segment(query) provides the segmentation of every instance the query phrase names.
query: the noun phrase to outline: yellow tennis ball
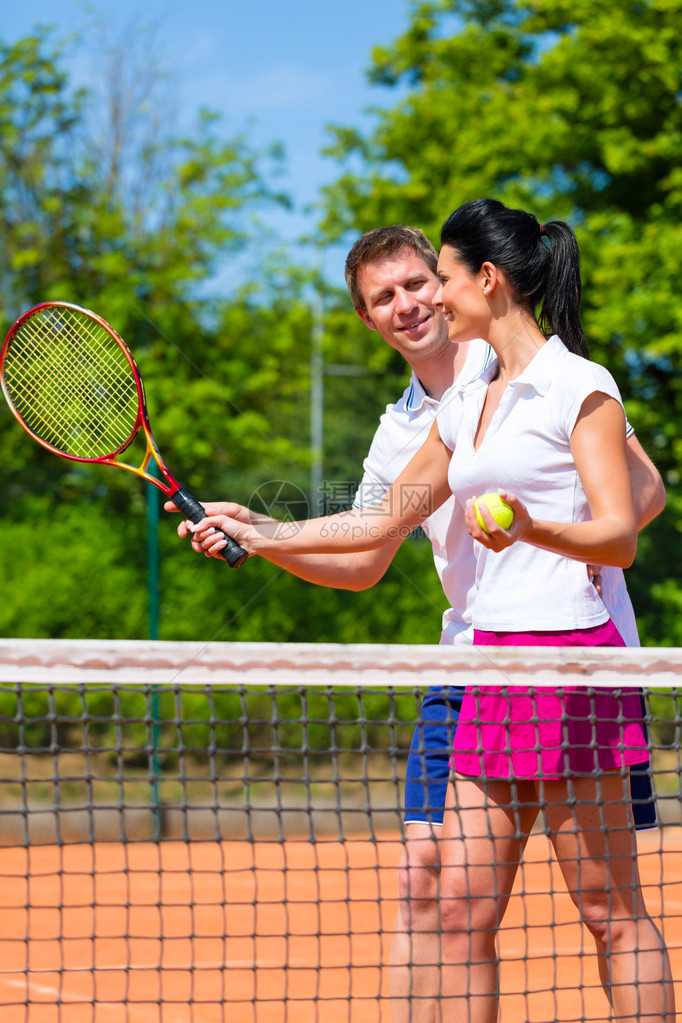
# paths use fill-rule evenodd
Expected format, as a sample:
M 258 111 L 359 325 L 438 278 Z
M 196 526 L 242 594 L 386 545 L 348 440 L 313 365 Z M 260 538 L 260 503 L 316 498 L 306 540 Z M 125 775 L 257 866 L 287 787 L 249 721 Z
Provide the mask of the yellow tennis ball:
M 488 509 L 497 523 L 505 530 L 509 529 L 513 521 L 514 515 L 512 508 L 500 497 L 499 493 L 494 492 L 487 493 L 475 499 L 474 506 L 476 517 L 480 526 L 485 532 L 489 532 L 484 520 L 479 509 L 479 504 L 484 504 Z

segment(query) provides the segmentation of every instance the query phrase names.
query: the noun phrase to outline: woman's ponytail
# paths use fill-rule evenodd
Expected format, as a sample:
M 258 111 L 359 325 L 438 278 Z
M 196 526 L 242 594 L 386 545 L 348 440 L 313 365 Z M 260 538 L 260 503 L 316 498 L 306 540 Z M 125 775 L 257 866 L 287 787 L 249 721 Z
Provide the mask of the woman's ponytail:
M 541 309 L 538 318 L 539 324 L 543 332 L 557 334 L 569 350 L 585 358 L 589 358 L 587 344 L 583 331 L 580 318 L 581 287 L 579 250 L 575 234 L 567 223 L 560 221 L 551 221 L 541 226 L 541 235 L 546 236 L 551 245 L 551 256 Z

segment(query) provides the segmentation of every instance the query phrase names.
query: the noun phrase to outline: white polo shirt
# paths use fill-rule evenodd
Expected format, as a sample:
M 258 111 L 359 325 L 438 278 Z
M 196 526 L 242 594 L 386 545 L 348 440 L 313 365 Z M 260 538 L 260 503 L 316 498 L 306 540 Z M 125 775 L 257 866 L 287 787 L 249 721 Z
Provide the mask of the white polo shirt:
M 509 383 L 477 452 L 473 444 L 489 381 L 495 376 L 497 366 L 491 363 L 479 380 L 465 388 L 455 383 L 448 393 L 437 416 L 442 439 L 453 451 L 449 474 L 451 489 L 460 505 L 484 492 L 498 489 L 513 492 L 526 504 L 533 517 L 562 522 L 579 522 L 590 518 L 589 506 L 570 451 L 570 437 L 583 403 L 592 392 L 603 392 L 621 402 L 617 385 L 605 368 L 569 352 L 555 335 L 541 349 L 521 375 Z M 497 554 L 476 543 L 476 599 L 472 622 L 476 628 L 489 631 L 564 630 L 593 627 L 606 621 L 610 614 L 587 576 L 584 564 L 520 542 Z
M 428 436 L 440 404 L 426 393 L 414 372 L 402 397 L 394 404 L 388 405 L 381 419 L 363 466 L 364 475 L 354 499 L 354 507 L 369 507 L 381 502 L 386 492 L 418 451 Z M 472 540 L 465 527 L 462 514 L 455 510 L 455 500 L 453 496 L 421 525 L 432 545 L 435 565 L 446 597 L 451 606 L 443 613 L 441 643 L 471 643 L 471 609 L 475 576 L 475 563 Z M 456 381 L 464 386 L 478 379 L 494 357 L 492 350 L 484 341 L 475 340 L 468 343 L 467 359 Z
M 603 566 L 601 570 L 602 586 L 601 598 L 627 647 L 639 647 L 640 643 L 634 609 L 630 598 L 622 569 L 614 566 Z M 630 433 L 634 432 L 630 426 Z

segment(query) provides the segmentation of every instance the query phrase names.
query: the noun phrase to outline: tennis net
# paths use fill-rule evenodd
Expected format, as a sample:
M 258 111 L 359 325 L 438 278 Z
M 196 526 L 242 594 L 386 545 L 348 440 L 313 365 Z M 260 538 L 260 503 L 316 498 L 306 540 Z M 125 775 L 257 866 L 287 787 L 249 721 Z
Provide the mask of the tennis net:
M 494 684 L 514 700 L 524 686 L 581 687 L 586 696 L 608 691 L 618 703 L 623 687 L 641 688 L 649 736 L 657 825 L 637 834 L 637 861 L 648 912 L 668 948 L 673 977 L 682 976 L 682 866 L 679 650 L 469 649 L 393 646 L 0 640 L 0 1007 L 3 1023 L 191 1023 L 253 1023 L 475 1020 L 480 1007 L 479 988 L 465 989 L 454 1017 L 450 938 L 454 911 L 441 889 L 430 918 L 418 866 L 398 871 L 414 829 L 404 824 L 405 778 L 414 731 L 418 765 L 424 770 L 431 721 L 424 697 L 433 686 Z M 502 1021 L 534 1022 L 617 1019 L 622 1001 L 617 966 L 603 987 L 604 964 L 561 875 L 547 831 L 555 796 L 540 784 L 537 819 L 526 845 L 501 927 L 480 921 L 473 877 L 481 864 L 460 862 L 419 831 L 419 842 L 436 857 L 427 874 L 431 879 L 463 867 L 464 889 L 454 913 L 475 960 L 485 945 L 494 967 Z M 670 989 L 653 952 L 647 961 L 629 958 L 627 969 L 643 972 L 632 1019 L 673 1021 Z M 604 836 L 605 855 L 623 855 L 609 809 L 610 791 L 596 771 L 593 836 Z M 514 784 L 506 814 L 518 833 L 525 794 Z M 495 861 L 488 890 L 501 917 L 506 898 Z M 496 798 L 493 781 L 483 786 L 486 822 Z M 632 790 L 635 809 L 652 810 L 641 790 Z M 568 789 L 570 813 L 585 797 L 581 789 Z M 477 928 L 491 932 L 477 946 Z M 656 988 L 667 989 L 658 1011 Z

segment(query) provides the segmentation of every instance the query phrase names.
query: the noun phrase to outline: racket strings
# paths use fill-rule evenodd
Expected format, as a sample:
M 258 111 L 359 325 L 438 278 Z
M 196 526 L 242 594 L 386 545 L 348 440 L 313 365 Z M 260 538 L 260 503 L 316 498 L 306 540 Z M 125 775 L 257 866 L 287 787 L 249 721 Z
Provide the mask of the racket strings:
M 78 389 L 78 399 L 84 400 L 84 409 L 93 409 L 97 403 L 108 402 L 106 419 L 81 420 L 78 424 L 81 429 L 88 427 L 93 442 L 98 444 L 109 439 L 122 442 L 128 437 L 132 425 L 128 417 L 130 397 L 136 398 L 136 391 L 128 372 L 120 385 L 120 360 L 116 361 L 112 358 L 111 341 L 105 330 L 100 328 L 97 333 L 89 332 L 88 345 L 83 345 L 77 334 L 68 339 L 73 343 L 73 354 L 80 357 L 72 366 L 70 376 L 57 375 L 52 379 L 51 406 L 65 411 L 73 399 L 74 388 Z M 71 425 L 70 432 L 61 435 L 64 443 L 78 441 Z M 97 364 L 93 365 L 91 357 L 92 343 L 102 347 L 97 348 Z M 55 425 L 65 425 L 63 420 Z M 101 404 L 96 411 L 102 412 Z M 86 437 L 81 437 L 81 442 L 85 442 Z M 126 361 L 123 368 L 128 369 Z
M 18 414 L 35 435 L 63 453 L 84 458 L 104 457 L 122 448 L 135 434 L 138 422 L 139 400 L 134 372 L 120 344 L 103 326 L 83 312 L 62 307 L 47 307 L 37 312 L 23 323 L 13 338 L 5 359 L 4 376 L 8 395 Z

